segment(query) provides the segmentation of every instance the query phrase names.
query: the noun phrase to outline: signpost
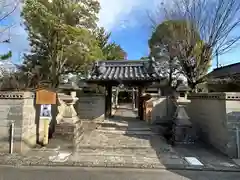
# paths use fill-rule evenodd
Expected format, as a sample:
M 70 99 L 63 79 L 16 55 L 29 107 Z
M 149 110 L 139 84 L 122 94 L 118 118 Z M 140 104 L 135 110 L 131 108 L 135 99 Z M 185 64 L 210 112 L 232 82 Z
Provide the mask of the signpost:
M 48 136 L 49 132 L 48 134 L 49 125 L 51 121 L 51 105 L 49 104 L 44 104 L 39 108 L 41 108 L 40 113 L 40 120 L 43 121 L 44 121 L 44 134 L 43 145 L 49 144 L 48 143 Z
M 49 125 L 52 118 L 51 111 L 51 106 L 52 104 L 56 104 L 56 93 L 52 91 L 45 89 L 38 89 L 36 92 L 36 104 L 39 104 L 41 109 L 40 110 L 40 120 L 43 121 L 44 121 L 44 134 L 43 145 L 47 145 L 48 143 L 48 141 Z

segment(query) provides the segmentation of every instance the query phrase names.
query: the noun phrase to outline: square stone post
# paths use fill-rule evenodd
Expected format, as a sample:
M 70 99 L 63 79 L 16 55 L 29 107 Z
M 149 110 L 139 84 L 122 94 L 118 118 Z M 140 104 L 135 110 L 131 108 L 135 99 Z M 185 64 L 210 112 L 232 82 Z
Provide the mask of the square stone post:
M 142 97 L 141 99 L 142 95 L 142 87 L 138 87 L 138 116 L 140 119 L 141 121 L 143 118 L 143 106 Z
M 115 108 L 116 108 L 120 107 L 118 105 L 118 100 L 119 92 L 119 88 L 117 86 L 116 90 L 116 94 L 115 103 Z
M 133 87 L 132 92 L 132 108 L 134 111 L 136 107 L 135 100 L 135 89 Z

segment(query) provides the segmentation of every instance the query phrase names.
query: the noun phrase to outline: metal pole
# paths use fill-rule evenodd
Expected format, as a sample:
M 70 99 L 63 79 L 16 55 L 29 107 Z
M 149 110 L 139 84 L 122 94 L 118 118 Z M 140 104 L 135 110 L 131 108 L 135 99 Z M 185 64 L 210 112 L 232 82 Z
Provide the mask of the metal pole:
M 13 152 L 13 148 L 14 134 L 14 122 L 11 122 L 10 127 L 10 146 L 9 153 L 12 154 Z
M 219 68 L 219 57 L 218 50 L 216 50 L 216 58 L 217 64 L 217 68 Z
M 239 133 L 239 129 L 237 126 L 236 131 L 236 139 L 237 143 L 236 141 L 237 149 L 237 158 L 240 158 L 240 140 Z

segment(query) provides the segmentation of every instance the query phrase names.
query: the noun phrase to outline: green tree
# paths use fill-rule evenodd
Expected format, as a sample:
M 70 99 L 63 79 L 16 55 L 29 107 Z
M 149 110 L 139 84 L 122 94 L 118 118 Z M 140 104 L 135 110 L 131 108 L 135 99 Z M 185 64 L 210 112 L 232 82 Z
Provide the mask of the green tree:
M 0 59 L 2 60 L 6 60 L 12 57 L 12 51 L 10 51 L 4 54 L 0 55 Z
M 25 56 L 25 60 L 21 69 L 25 71 L 27 75 L 31 75 L 33 84 L 36 85 L 42 80 L 51 82 L 52 87 L 56 88 L 59 84 L 61 75 L 69 73 L 75 73 L 84 71 L 88 64 L 95 60 L 103 57 L 102 52 L 98 45 L 98 43 L 91 31 L 96 28 L 97 13 L 98 13 L 100 7 L 98 1 L 88 0 L 54 0 L 50 1 L 42 0 L 26 0 L 23 7 L 22 16 L 25 21 L 26 28 L 28 32 L 31 49 L 31 53 Z
M 151 37 L 149 41 L 149 46 L 151 50 L 151 55 L 160 61 L 159 65 L 161 70 L 167 74 L 169 81 L 169 86 L 172 86 L 177 79 L 179 75 L 183 75 L 187 78 L 188 84 L 192 89 L 195 89 L 196 85 L 202 82 L 204 78 L 208 71 L 211 62 L 210 51 L 207 52 L 208 57 L 206 53 L 203 59 L 201 55 L 206 47 L 206 44 L 201 40 L 199 32 L 195 29 L 194 25 L 184 20 L 167 20 L 157 26 L 156 30 L 153 32 Z M 189 47 L 189 51 L 183 51 L 186 46 Z M 191 36 L 191 38 L 188 37 Z M 181 46 L 181 48 L 178 47 Z
M 96 32 L 95 30 L 95 35 L 98 41 L 99 46 L 101 49 L 103 53 L 104 59 L 109 60 L 117 60 L 126 59 L 127 54 L 126 53 L 122 48 L 121 46 L 113 42 L 109 42 L 110 40 L 111 33 L 107 33 L 104 28 L 100 27 L 102 28 L 97 28 Z
M 149 57 L 148 56 L 144 56 L 139 59 L 141 60 L 149 60 Z

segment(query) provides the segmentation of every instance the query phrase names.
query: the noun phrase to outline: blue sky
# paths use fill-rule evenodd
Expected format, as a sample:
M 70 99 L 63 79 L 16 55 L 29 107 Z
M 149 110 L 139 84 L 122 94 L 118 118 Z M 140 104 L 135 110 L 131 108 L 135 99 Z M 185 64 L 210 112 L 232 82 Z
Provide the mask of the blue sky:
M 110 0 L 100 0 L 101 6 L 102 8 L 100 12 L 99 19 L 99 26 L 103 26 L 110 32 L 112 32 L 111 40 L 121 45 L 128 55 L 128 59 L 133 60 L 141 58 L 143 56 L 148 56 L 148 47 L 147 42 L 151 33 L 151 29 L 149 21 L 148 14 L 155 13 L 158 6 L 159 0 L 118 0 L 114 1 Z M 20 8 L 18 8 L 11 17 L 9 17 L 6 21 L 1 23 L 1 28 L 3 28 L 3 25 L 7 25 L 14 24 L 10 32 L 12 44 L 0 44 L 0 53 L 5 52 L 11 49 L 13 52 L 13 57 L 12 59 L 14 63 L 20 63 L 21 59 L 21 54 L 27 51 L 28 45 L 27 38 L 27 34 L 24 30 L 20 25 L 21 18 L 20 17 Z M 239 47 L 234 49 L 230 52 L 219 57 L 220 64 L 225 65 L 237 62 L 239 62 L 240 52 Z M 0 39 L 4 39 L 9 34 L 5 33 Z M 213 61 L 213 67 L 217 66 L 216 65 L 216 61 Z

